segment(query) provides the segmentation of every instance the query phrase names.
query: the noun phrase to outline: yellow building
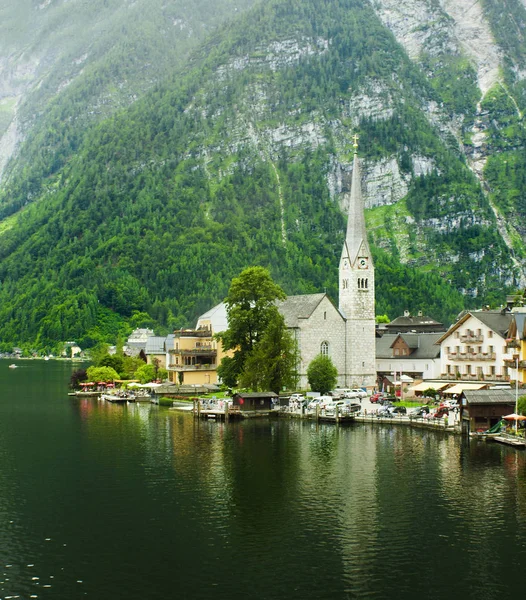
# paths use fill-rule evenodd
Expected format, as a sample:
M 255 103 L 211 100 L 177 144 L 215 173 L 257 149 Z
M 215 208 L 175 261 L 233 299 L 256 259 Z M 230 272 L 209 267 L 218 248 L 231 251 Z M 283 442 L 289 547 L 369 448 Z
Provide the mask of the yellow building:
M 169 381 L 177 384 L 194 385 L 218 384 L 217 368 L 224 356 L 232 353 L 223 351 L 221 342 L 213 338 L 215 334 L 227 329 L 226 314 L 223 305 L 218 305 L 200 317 L 195 329 L 182 329 L 173 332 L 173 347 L 169 348 L 167 369 L 169 376 Z

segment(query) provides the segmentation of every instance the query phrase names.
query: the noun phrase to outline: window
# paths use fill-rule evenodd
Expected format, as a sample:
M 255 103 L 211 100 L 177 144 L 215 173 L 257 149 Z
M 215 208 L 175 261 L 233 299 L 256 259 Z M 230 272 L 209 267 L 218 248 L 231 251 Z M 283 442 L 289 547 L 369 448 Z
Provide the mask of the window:
M 493 337 L 493 331 L 491 330 L 489 331 L 488 332 L 488 337 L 491 338 Z
M 343 290 L 348 289 L 349 285 L 349 280 L 347 279 L 343 279 L 342 282 L 342 288 L 345 289 Z
M 358 289 L 365 290 L 369 289 L 368 288 L 368 279 L 366 278 L 359 278 L 357 281 Z
M 325 341 L 321 343 L 320 351 L 321 355 L 326 356 L 330 355 L 329 354 L 329 346 L 328 342 Z
M 327 313 L 328 312 L 324 311 L 324 320 L 328 319 L 327 318 Z
M 394 351 L 395 356 L 398 356 L 399 354 L 399 349 L 397 348 L 395 348 Z

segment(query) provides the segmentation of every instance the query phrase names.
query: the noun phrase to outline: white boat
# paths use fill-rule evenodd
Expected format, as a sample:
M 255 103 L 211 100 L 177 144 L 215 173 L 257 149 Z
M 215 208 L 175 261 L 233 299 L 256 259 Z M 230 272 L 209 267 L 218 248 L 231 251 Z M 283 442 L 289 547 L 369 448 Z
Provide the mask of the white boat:
M 9 368 L 14 369 L 18 367 L 16 364 L 11 364 L 10 363 Z

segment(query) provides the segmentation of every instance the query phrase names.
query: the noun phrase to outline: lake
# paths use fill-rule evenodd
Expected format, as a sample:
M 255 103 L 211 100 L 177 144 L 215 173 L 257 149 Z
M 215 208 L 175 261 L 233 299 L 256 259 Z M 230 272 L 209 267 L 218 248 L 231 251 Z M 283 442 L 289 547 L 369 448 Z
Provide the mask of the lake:
M 386 425 L 337 425 L 295 421 L 258 419 L 228 424 L 193 420 L 192 416 L 147 404 L 118 405 L 66 396 L 72 365 L 66 361 L 16 361 L 17 369 L 7 368 L 12 361 L 0 360 L 0 598 L 96 599 L 280 599 L 295 600 L 371 598 L 480 599 L 524 597 L 526 557 L 526 452 L 437 432 Z

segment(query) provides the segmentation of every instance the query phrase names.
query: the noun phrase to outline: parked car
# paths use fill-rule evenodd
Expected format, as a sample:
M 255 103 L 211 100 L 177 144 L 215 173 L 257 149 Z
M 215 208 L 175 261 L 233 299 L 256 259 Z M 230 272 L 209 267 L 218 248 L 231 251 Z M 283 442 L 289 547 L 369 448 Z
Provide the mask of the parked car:
M 444 406 L 441 406 L 433 415 L 432 414 L 433 418 L 442 418 L 450 413 L 448 407 Z
M 342 414 L 360 412 L 361 408 L 360 404 L 356 400 L 348 399 L 341 399 L 331 404 L 328 404 L 326 408 L 331 411 L 335 411 L 337 406 L 339 408 Z
M 392 407 L 388 406 L 381 406 L 378 410 L 376 414 L 380 417 L 391 417 L 392 415 L 390 409 Z
M 389 407 L 392 415 L 400 415 L 408 413 L 406 407 L 402 406 L 391 406 L 393 407 Z
M 427 406 L 423 406 L 418 408 L 417 408 L 410 412 L 408 416 L 415 418 L 422 418 L 429 414 L 430 410 Z
M 364 390 L 360 388 L 356 388 L 351 390 L 351 392 L 357 397 L 361 399 L 367 397 L 367 392 Z M 346 396 L 349 397 L 353 397 L 351 396 Z
M 383 393 L 381 392 L 377 392 L 373 394 L 372 394 L 370 398 L 370 402 L 373 403 L 378 403 L 381 398 L 383 397 Z
M 289 397 L 289 401 L 298 401 L 300 402 L 306 399 L 304 397 L 303 395 L 298 393 L 294 393 Z

